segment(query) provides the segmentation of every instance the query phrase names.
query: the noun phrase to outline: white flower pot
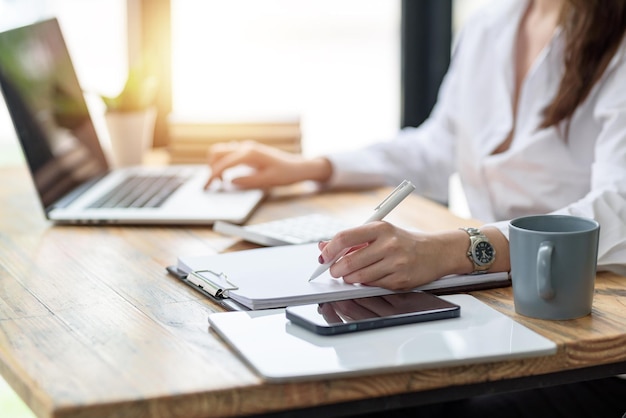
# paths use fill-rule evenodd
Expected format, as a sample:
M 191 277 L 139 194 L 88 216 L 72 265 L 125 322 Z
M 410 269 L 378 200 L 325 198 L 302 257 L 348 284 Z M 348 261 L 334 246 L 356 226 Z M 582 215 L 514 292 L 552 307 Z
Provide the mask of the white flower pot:
M 106 112 L 105 117 L 110 139 L 112 155 L 112 165 L 115 167 L 122 167 L 142 164 L 143 158 L 152 146 L 156 116 L 156 108 L 150 108 L 142 111 L 126 112 Z

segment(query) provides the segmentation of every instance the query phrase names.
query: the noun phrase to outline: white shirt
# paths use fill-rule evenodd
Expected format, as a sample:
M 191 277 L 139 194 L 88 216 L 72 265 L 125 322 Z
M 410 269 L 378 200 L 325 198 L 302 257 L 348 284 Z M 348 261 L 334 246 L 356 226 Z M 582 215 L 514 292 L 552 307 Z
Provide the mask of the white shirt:
M 508 220 L 521 216 L 542 213 L 559 213 L 595 218 L 601 226 L 598 267 L 626 275 L 626 42 L 622 44 L 606 70 L 585 101 L 573 115 L 566 142 L 555 128 L 538 130 L 543 110 L 556 94 L 563 69 L 563 37 L 559 30 L 537 58 L 521 86 L 513 141 L 509 149 L 496 155 L 494 151 L 513 130 L 514 50 L 515 35 L 527 4 L 526 0 L 497 0 L 466 24 L 455 49 L 450 67 L 440 89 L 438 101 L 429 119 L 419 127 L 403 129 L 397 138 L 356 151 L 329 155 L 334 171 L 330 186 L 353 186 L 396 185 L 405 178 L 414 182 L 420 194 L 441 202 L 447 201 L 449 176 L 458 171 L 473 218 L 494 224 L 508 237 Z

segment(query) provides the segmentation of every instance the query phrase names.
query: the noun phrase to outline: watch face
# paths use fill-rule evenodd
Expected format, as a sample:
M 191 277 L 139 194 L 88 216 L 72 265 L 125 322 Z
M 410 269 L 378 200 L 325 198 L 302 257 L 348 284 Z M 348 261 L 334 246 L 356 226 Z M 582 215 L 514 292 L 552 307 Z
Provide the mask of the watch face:
M 490 263 L 494 258 L 494 248 L 488 241 L 482 241 L 477 243 L 474 249 L 474 253 L 475 257 L 474 258 L 477 264 L 481 265 L 485 265 Z

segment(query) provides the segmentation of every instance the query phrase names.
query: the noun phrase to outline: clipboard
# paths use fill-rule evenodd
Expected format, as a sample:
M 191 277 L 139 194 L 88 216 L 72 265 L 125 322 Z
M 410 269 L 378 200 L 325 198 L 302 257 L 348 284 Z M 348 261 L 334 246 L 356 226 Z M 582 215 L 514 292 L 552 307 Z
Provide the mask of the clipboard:
M 165 267 L 168 273 L 207 297 L 213 302 L 224 308 L 228 311 L 249 311 L 247 307 L 228 297 L 228 291 L 239 288 L 230 282 L 225 274 L 221 273 L 217 273 L 210 270 L 203 270 L 197 271 L 187 274 L 173 265 Z
M 319 250 L 316 243 L 262 248 L 202 256 L 179 256 L 175 269 L 188 274 L 184 281 L 199 291 L 210 296 L 219 303 L 229 299 L 234 301 L 250 310 L 260 310 L 312 303 L 317 303 L 395 293 L 394 291 L 378 287 L 349 284 L 340 279 L 333 278 L 327 270 L 315 281 L 308 281 L 318 255 Z M 510 279 L 507 273 L 487 273 L 482 275 L 447 276 L 414 289 L 426 291 L 437 294 L 483 289 L 489 287 L 502 287 L 510 285 Z

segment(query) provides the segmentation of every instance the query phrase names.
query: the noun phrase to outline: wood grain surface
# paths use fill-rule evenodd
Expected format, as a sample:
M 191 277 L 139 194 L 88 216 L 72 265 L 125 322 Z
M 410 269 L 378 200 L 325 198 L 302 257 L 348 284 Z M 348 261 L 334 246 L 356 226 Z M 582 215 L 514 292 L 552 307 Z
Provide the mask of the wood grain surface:
M 379 375 L 372 377 L 334 379 L 297 383 L 269 384 L 262 381 L 208 328 L 207 314 L 221 309 L 165 272 L 165 266 L 174 263 L 178 255 L 211 254 L 254 247 L 233 238 L 214 234 L 210 227 L 112 226 L 57 226 L 45 220 L 25 168 L 0 168 L 0 372 L 38 417 L 206 417 L 260 414 L 427 390 L 444 387 L 507 379 L 626 361 L 626 278 L 602 272 L 597 276 L 593 315 L 571 321 L 540 321 L 515 314 L 510 287 L 473 293 L 477 298 L 559 344 L 557 355 L 528 359 Z M 314 212 L 327 213 L 360 224 L 390 189 L 320 193 L 306 185 L 277 190 L 256 212 L 249 223 Z M 480 224 L 475 221 L 457 218 L 437 204 L 412 196 L 398 207 L 386 220 L 427 231 Z

